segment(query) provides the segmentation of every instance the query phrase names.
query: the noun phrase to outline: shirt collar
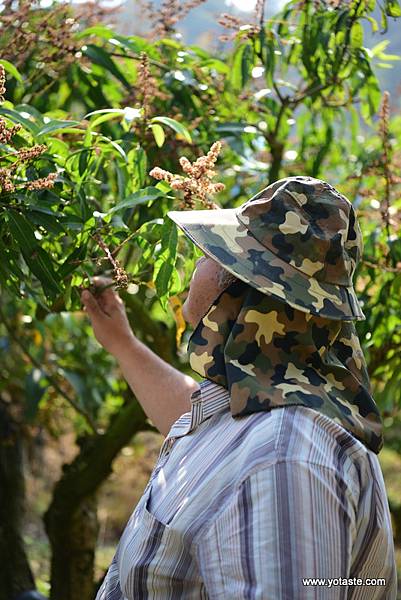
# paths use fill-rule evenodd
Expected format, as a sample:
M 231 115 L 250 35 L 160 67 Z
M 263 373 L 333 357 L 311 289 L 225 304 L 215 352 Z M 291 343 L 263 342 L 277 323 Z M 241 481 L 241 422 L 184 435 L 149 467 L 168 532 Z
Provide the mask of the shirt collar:
M 185 413 L 174 423 L 169 432 L 167 438 L 173 438 L 182 436 L 187 434 L 213 415 L 229 408 L 230 404 L 230 396 L 227 389 L 207 379 L 203 379 L 199 384 L 199 388 L 193 392 L 190 398 L 191 406 L 191 411 Z

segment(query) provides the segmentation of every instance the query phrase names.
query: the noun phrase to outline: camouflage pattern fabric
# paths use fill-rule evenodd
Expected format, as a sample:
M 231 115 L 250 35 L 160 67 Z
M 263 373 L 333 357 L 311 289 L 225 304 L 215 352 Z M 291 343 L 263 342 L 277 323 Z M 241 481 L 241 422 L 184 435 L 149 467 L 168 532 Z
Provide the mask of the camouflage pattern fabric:
M 195 328 L 189 340 L 188 349 L 189 359 L 192 369 L 204 377 L 225 387 L 230 392 L 230 408 L 233 418 L 286 405 L 301 405 L 309 407 L 326 415 L 341 425 L 377 454 L 383 448 L 382 423 L 379 412 L 372 396 L 365 360 L 353 322 L 333 320 L 299 311 L 272 296 L 267 296 L 238 279 L 219 295 Z
M 264 188 L 238 208 L 210 210 L 172 211 L 167 213 L 192 241 L 237 278 L 214 302 L 193 331 L 188 346 L 189 360 L 193 369 L 202 376 L 223 386 L 229 391 L 231 413 L 235 417 L 286 405 L 303 405 L 323 413 L 344 427 L 376 453 L 382 448 L 382 420 L 372 395 L 365 361 L 353 321 L 365 318 L 353 287 L 352 279 L 363 250 L 361 231 L 351 202 L 326 182 L 309 176 L 296 176 L 282 179 Z
M 296 176 L 282 179 L 263 189 L 238 208 L 230 209 L 180 211 L 171 211 L 167 213 L 183 230 L 186 235 L 207 254 L 222 264 L 225 269 L 262 292 L 277 297 L 299 310 L 333 319 L 360 320 L 365 319 L 352 284 L 352 278 L 363 249 L 362 236 L 353 206 L 349 200 L 326 182 L 309 176 Z

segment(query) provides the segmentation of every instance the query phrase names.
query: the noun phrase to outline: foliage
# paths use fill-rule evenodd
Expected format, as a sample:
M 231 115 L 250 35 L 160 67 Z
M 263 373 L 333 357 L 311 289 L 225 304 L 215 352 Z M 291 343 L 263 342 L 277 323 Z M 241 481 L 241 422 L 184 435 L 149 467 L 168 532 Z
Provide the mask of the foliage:
M 387 16 L 400 17 L 399 2 L 383 2 L 380 25 L 372 18 L 375 0 L 326 1 L 291 1 L 276 18 L 265 22 L 259 1 L 255 23 L 241 25 L 225 18 L 227 27 L 235 27 L 232 45 L 222 57 L 195 46 L 184 46 L 168 27 L 166 37 L 155 39 L 119 35 L 103 24 L 73 18 L 68 31 L 68 43 L 54 53 L 54 32 L 70 8 L 23 6 L 27 27 L 18 33 L 24 59 L 12 61 L 13 7 L 6 2 L 0 21 L 8 35 L 0 40 L 0 63 L 8 73 L 0 113 L 5 132 L 0 145 L 0 252 L 2 352 L 13 351 L 2 365 L 2 394 L 18 395 L 24 422 L 45 424 L 54 435 L 65 426 L 59 412 L 67 411 L 78 434 L 106 431 L 124 401 L 125 386 L 113 369 L 114 362 L 97 346 L 80 311 L 80 288 L 89 285 L 93 274 L 111 273 L 122 292 L 135 333 L 158 352 L 181 368 L 185 368 L 181 294 L 186 289 L 199 251 L 178 232 L 165 213 L 186 201 L 189 207 L 211 206 L 210 194 L 189 193 L 181 169 L 188 175 L 195 164 L 201 164 L 214 142 L 222 142 L 222 151 L 215 167 L 221 183 L 211 185 L 209 191 L 220 191 L 218 201 L 224 208 L 238 205 L 271 182 L 286 175 L 305 173 L 331 181 L 355 203 L 363 228 L 365 251 L 355 282 L 367 319 L 356 324 L 368 361 L 375 394 L 389 425 L 397 426 L 401 407 L 400 300 L 401 119 L 389 115 L 388 97 L 380 90 L 375 71 L 379 64 L 389 66 L 400 57 L 385 55 L 385 41 L 366 49 L 361 22 L 368 19 L 374 32 L 386 27 Z M 43 38 L 31 38 L 38 19 L 44 28 Z M 160 182 L 150 175 L 151 169 L 170 174 Z M 28 148 L 31 153 L 26 161 L 18 158 Z M 396 448 L 396 435 L 388 438 Z
M 349 186 L 350 168 L 369 162 L 357 137 L 370 126 L 371 133 L 381 96 L 373 66 L 377 58 L 384 63 L 399 57 L 385 56 L 382 42 L 372 49 L 364 48 L 361 20 L 368 17 L 374 30 L 377 26 L 370 15 L 374 2 L 354 1 L 331 9 L 324 3 L 290 2 L 273 23 L 243 27 L 236 33 L 232 51 L 225 62 L 197 47 L 186 48 L 173 38 L 151 41 L 133 36 L 119 36 L 101 24 L 71 33 L 74 52 L 82 54 L 86 61 L 66 62 L 64 76 L 43 82 L 46 95 L 32 93 L 31 74 L 18 71 L 3 60 L 11 84 L 0 112 L 8 123 L 22 125 L 12 144 L 3 145 L 3 160 L 7 167 L 22 147 L 46 144 L 46 151 L 18 175 L 19 187 L 12 191 L 3 188 L 1 221 L 2 283 L 14 297 L 35 299 L 37 318 L 42 318 L 49 312 L 79 309 L 79 287 L 89 284 L 90 277 L 108 265 L 115 273 L 121 263 L 131 283 L 154 291 L 166 310 L 169 295 L 175 297 L 184 290 L 193 265 L 194 250 L 183 240 L 169 251 L 162 240 L 166 228 L 173 230 L 171 223 L 163 224 L 165 214 L 174 201 L 169 184 L 153 182 L 148 173 L 151 166 L 160 165 L 174 172 L 178 159 L 203 154 L 214 138 L 226 141 L 221 171 L 228 191 L 221 199 L 222 205 L 236 203 L 260 187 L 261 173 L 267 183 L 286 173 L 307 172 L 316 176 L 337 172 L 337 182 L 356 196 L 357 188 Z M 46 177 L 54 171 L 58 174 L 53 189 L 35 190 L 29 182 Z M 391 252 L 393 268 L 397 263 L 398 241 L 380 240 Z M 354 162 L 344 161 L 338 140 L 353 151 Z M 43 17 L 43 10 L 31 7 L 31 22 Z M 47 31 L 51 32 L 60 7 L 52 10 Z M 169 277 L 158 277 L 161 260 Z M 389 16 L 395 16 L 395 3 L 385 7 Z M 46 48 L 53 58 L 49 45 L 38 46 L 43 60 Z M 398 210 L 394 183 L 392 210 Z M 377 221 L 369 219 L 368 233 Z M 365 247 L 373 258 L 371 242 Z M 150 88 L 156 93 L 151 96 L 143 91 Z M 397 227 L 386 236 L 397 236 Z M 375 194 L 381 196 L 384 181 Z M 373 266 L 366 276 L 373 279 Z M 25 69 L 32 65 L 26 56 Z

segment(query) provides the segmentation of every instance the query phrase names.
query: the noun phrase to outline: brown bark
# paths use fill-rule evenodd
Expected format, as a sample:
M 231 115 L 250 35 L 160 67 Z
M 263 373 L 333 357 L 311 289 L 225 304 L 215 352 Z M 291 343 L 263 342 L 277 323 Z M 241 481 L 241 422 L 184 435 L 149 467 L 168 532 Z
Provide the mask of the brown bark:
M 7 404 L 0 399 L 0 566 L 0 600 L 11 600 L 20 593 L 29 590 L 35 589 L 34 580 L 25 551 L 22 535 L 22 521 L 24 513 L 25 490 L 24 483 L 22 445 L 20 427 L 12 417 L 9 412 Z
M 81 440 L 81 451 L 72 463 L 64 467 L 64 473 L 56 485 L 51 503 L 44 517 L 45 525 L 52 549 L 51 574 L 51 600 L 93 600 L 94 592 L 93 574 L 94 556 L 97 533 L 96 502 L 96 491 L 112 470 L 111 465 L 113 460 L 123 446 L 127 444 L 136 432 L 152 429 L 146 421 L 146 417 L 139 404 L 130 399 L 115 417 L 106 433 Z
M 44 517 L 45 525 L 52 551 L 51 570 L 51 600 L 93 600 L 95 593 L 95 585 L 93 581 L 94 558 L 98 526 L 96 512 L 96 491 L 112 470 L 112 462 L 122 448 L 126 445 L 136 433 L 146 430 L 157 430 L 146 421 L 146 416 L 138 402 L 134 398 L 131 391 L 127 389 L 125 396 L 125 405 L 113 419 L 105 433 L 101 435 L 89 436 L 80 440 L 81 451 L 72 463 L 64 466 L 62 476 L 55 487 L 51 503 Z M 142 302 L 134 296 L 127 294 L 122 294 L 127 307 L 128 314 L 134 322 L 134 328 L 154 352 L 171 364 L 176 364 L 174 332 L 166 328 L 163 323 L 154 321 L 149 315 Z
M 398 504 L 389 501 L 389 505 L 391 514 L 393 519 L 394 531 L 393 530 L 394 536 L 394 542 L 397 547 L 401 547 L 401 505 L 397 503 Z

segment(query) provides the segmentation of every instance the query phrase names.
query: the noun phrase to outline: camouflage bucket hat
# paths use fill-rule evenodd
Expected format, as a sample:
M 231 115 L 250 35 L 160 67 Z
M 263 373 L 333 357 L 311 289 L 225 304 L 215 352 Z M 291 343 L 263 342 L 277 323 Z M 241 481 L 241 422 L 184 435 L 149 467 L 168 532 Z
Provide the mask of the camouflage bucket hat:
M 171 211 L 167 214 L 195 244 L 235 276 L 265 294 L 270 295 L 301 311 L 336 320 L 365 320 L 353 286 L 352 278 L 363 251 L 362 237 L 354 208 L 349 200 L 326 182 L 309 176 L 294 176 L 279 180 L 261 190 L 238 208 L 205 210 Z

